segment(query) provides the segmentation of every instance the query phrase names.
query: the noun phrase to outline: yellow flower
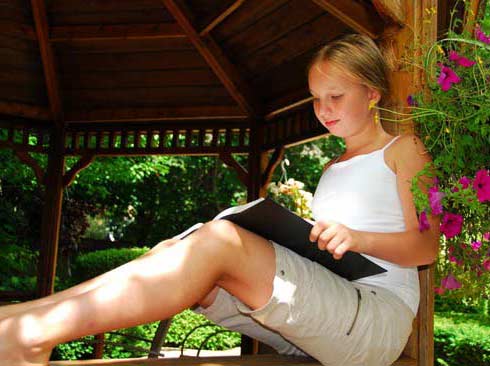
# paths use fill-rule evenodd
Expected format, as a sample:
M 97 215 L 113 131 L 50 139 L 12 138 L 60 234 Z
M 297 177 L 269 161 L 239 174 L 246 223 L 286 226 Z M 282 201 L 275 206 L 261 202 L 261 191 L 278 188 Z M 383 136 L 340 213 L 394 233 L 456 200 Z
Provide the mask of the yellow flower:
M 444 51 L 442 47 L 438 44 L 437 46 L 437 50 L 440 54 L 444 54 Z

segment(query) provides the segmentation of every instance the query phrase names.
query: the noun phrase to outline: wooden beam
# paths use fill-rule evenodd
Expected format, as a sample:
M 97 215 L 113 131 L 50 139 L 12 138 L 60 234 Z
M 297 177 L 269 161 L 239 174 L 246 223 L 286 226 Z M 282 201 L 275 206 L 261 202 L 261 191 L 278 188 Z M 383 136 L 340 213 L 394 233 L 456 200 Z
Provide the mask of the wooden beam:
M 74 180 L 76 176 L 79 172 L 87 167 L 95 160 L 95 156 L 92 154 L 89 154 L 82 156 L 77 162 L 69 171 L 64 174 L 63 179 L 63 185 L 65 188 L 69 186 Z
M 241 165 L 234 159 L 230 153 L 226 152 L 223 152 L 219 154 L 219 158 L 227 165 L 231 168 L 234 169 L 237 174 L 240 181 L 246 186 L 248 186 L 249 176 L 249 175 L 245 168 Z
M 31 25 L 25 24 L 21 24 L 11 21 L 5 20 L 7 19 L 2 19 L 2 22 L 0 22 L 0 34 L 5 35 L 14 35 L 23 39 L 35 41 L 37 40 L 37 36 L 35 30 Z
M 32 9 L 42 62 L 43 64 L 44 73 L 51 112 L 55 123 L 61 126 L 63 120 L 61 99 L 59 91 L 59 85 L 56 70 L 54 56 L 52 48 L 49 42 L 49 31 L 45 5 L 44 0 L 31 0 Z
M 383 32 L 383 24 L 376 15 L 366 10 L 365 6 L 361 3 L 356 1 L 334 0 L 311 0 L 319 6 L 337 18 L 357 32 L 365 34 L 374 39 L 378 37 Z
M 185 38 L 187 37 L 176 23 L 159 23 L 157 24 L 135 24 L 113 25 L 86 25 L 64 26 L 56 26 L 51 28 L 49 40 L 53 42 L 80 41 L 94 41 L 117 40 L 124 40 L 135 39 L 139 40 L 154 39 Z
M 50 139 L 50 151 L 48 157 L 48 163 L 44 180 L 45 184 L 44 202 L 42 214 L 39 261 L 38 280 L 37 284 L 38 296 L 43 297 L 52 294 L 54 290 L 59 239 L 61 218 L 61 210 L 63 194 L 63 180 L 65 160 L 64 151 L 65 134 L 63 128 L 55 128 Z
M 72 110 L 66 112 L 66 122 L 72 123 L 79 122 L 125 122 L 150 121 L 196 120 L 219 119 L 244 119 L 248 117 L 236 106 L 191 106 L 189 107 L 167 107 L 145 108 L 128 108 L 106 109 Z
M 220 80 L 231 95 L 242 109 L 250 116 L 254 117 L 262 115 L 262 105 L 256 100 L 251 88 L 246 84 L 233 64 L 227 59 L 225 55 L 219 47 L 209 35 L 203 38 L 198 33 L 192 23 L 190 12 L 174 0 L 162 0 L 169 11 L 188 36 L 190 40 Z
M 32 168 L 34 172 L 38 185 L 41 186 L 44 184 L 45 177 L 45 173 L 38 163 L 37 160 L 32 157 L 28 152 L 24 151 L 15 151 L 15 155 L 16 155 L 22 163 Z
M 0 114 L 4 114 L 28 118 L 43 120 L 48 120 L 52 119 L 51 111 L 47 108 L 25 104 L 12 102 L 0 101 Z
M 267 188 L 270 183 L 273 174 L 278 164 L 280 163 L 284 156 L 285 151 L 285 147 L 284 146 L 280 146 L 274 150 L 274 152 L 270 159 L 268 164 L 263 174 L 262 179 L 262 185 L 266 187 Z
M 244 0 L 237 0 L 223 12 L 219 15 L 199 33 L 201 37 L 202 37 L 208 34 L 214 28 L 235 11 L 246 1 Z
M 469 6 L 467 11 L 465 11 L 464 20 L 464 30 L 470 33 L 471 34 L 474 32 L 475 22 L 478 17 L 480 9 L 481 0 L 471 0 L 471 2 Z
M 404 25 L 406 20 L 406 13 L 404 10 L 404 1 L 400 0 L 373 0 L 373 4 L 382 17 L 384 17 L 399 25 Z

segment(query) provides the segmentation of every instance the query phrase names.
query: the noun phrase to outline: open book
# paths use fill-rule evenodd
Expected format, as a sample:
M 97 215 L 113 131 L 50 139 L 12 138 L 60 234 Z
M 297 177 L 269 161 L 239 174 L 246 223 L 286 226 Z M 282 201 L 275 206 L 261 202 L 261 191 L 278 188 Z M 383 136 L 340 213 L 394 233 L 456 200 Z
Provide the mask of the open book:
M 327 251 L 319 250 L 317 244 L 309 241 L 309 235 L 313 225 L 286 208 L 268 198 L 260 198 L 246 204 L 228 208 L 219 213 L 213 220 L 226 219 L 244 228 L 285 247 L 311 260 L 321 264 L 333 272 L 345 278 L 350 281 L 385 272 L 387 271 L 358 253 L 349 251 L 338 261 Z M 198 223 L 173 238 L 182 239 L 204 224 Z

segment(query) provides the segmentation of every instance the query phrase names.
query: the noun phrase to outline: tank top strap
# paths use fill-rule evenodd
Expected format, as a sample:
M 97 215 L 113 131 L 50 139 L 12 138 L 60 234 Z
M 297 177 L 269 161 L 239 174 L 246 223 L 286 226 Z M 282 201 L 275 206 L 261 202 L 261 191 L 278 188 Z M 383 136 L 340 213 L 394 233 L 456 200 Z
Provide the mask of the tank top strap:
M 401 136 L 399 135 L 395 137 L 392 140 L 382 148 L 381 151 L 384 151 L 392 144 Z

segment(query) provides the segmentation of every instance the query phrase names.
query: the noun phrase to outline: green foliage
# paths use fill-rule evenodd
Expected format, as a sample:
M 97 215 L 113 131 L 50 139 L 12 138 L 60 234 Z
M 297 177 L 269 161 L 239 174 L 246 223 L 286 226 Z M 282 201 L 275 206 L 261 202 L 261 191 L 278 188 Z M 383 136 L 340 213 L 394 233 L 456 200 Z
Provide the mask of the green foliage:
M 435 327 L 434 336 L 436 365 L 451 366 L 469 365 L 474 366 L 484 366 L 490 364 L 490 318 L 483 318 L 479 315 L 473 314 L 464 314 L 451 312 L 435 314 Z
M 61 344 L 57 345 L 53 350 L 50 360 L 52 361 L 57 360 L 84 360 L 92 358 L 93 350 L 93 346 L 84 341 L 84 339 L 76 340 Z M 88 340 L 92 340 L 95 338 L 93 336 L 89 336 L 84 338 Z
M 217 326 L 202 315 L 194 313 L 190 310 L 186 310 L 174 317 L 165 341 L 166 346 L 171 346 L 180 347 L 188 334 L 192 332 L 185 344 L 185 348 L 198 349 L 208 336 L 219 331 L 223 331 L 224 328 Z M 239 333 L 233 332 L 220 333 L 213 337 L 208 339 L 203 349 L 212 350 L 223 350 L 233 348 L 240 345 L 241 337 Z M 206 324 L 210 326 L 196 328 Z
M 37 257 L 37 253 L 18 245 L 10 244 L 2 244 L 2 255 L 0 255 L 0 291 L 19 290 L 31 292 L 35 290 L 37 267 L 36 269 Z
M 77 256 L 74 262 L 72 271 L 73 277 L 72 282 L 78 283 L 95 277 L 109 271 L 130 261 L 142 255 L 150 249 L 145 247 L 143 248 L 128 248 L 99 250 L 85 254 L 81 254 Z
M 490 201 L 485 193 L 490 189 L 490 106 L 488 102 L 490 95 L 490 41 L 480 32 L 489 30 L 477 25 L 473 34 L 465 30 L 458 33 L 462 20 L 453 17 L 456 12 L 452 12 L 450 26 L 446 35 L 418 53 L 424 57 L 414 62 L 425 72 L 426 89 L 410 98 L 409 113 L 403 117 L 413 118 L 418 133 L 433 158 L 433 164 L 425 169 L 414 179 L 412 187 L 416 206 L 421 218 L 429 214 L 441 216 L 441 249 L 436 272 L 440 284 L 437 290 L 440 294 L 447 290 L 454 291 L 461 297 L 486 298 L 490 297 L 490 241 L 485 239 L 485 233 L 490 232 Z M 464 5 L 469 12 L 470 1 L 458 2 L 454 7 Z M 457 220 L 462 220 L 462 227 L 458 229 Z M 439 199 L 443 211 L 436 208 Z M 448 233 L 448 229 L 454 229 L 455 234 Z M 409 59 L 407 63 L 413 64 L 414 60 Z M 488 18 L 482 25 L 488 25 Z

